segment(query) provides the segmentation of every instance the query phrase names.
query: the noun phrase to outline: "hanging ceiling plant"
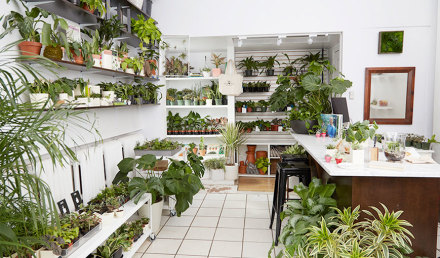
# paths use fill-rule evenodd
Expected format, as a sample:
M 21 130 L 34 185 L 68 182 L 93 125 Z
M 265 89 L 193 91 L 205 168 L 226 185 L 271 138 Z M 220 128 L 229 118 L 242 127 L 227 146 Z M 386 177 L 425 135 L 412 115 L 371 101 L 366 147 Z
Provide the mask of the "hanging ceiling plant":
M 154 43 L 154 41 L 159 41 L 161 40 L 161 36 L 162 34 L 155 24 L 156 22 L 154 19 L 150 18 L 147 21 L 143 15 L 137 15 L 138 19 L 136 21 L 133 17 L 131 20 L 131 24 L 133 32 L 138 36 L 141 40 L 140 46 L 141 50 L 145 50 L 149 44 Z

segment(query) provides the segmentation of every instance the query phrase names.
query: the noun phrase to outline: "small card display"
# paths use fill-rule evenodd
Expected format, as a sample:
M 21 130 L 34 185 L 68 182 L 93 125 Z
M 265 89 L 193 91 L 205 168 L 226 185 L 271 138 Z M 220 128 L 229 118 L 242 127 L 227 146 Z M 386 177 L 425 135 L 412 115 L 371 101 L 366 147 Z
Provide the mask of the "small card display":
M 339 114 L 321 114 L 321 118 L 322 122 L 321 127 L 321 133 L 326 132 L 327 136 L 331 138 L 340 137 L 342 133 L 343 128 L 342 124 L 343 120 L 343 116 Z

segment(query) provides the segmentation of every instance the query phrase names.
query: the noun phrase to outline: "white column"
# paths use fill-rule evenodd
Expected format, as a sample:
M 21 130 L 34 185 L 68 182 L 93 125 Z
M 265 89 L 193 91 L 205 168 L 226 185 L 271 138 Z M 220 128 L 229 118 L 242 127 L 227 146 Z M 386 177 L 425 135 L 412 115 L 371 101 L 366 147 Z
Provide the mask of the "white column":
M 434 87 L 434 91 L 433 122 L 433 134 L 436 134 L 438 140 L 440 137 L 440 16 L 439 18 L 440 12 L 440 5 L 438 2 L 437 11 L 437 29 L 436 52 L 435 75 Z M 435 150 L 433 157 L 437 162 L 440 162 L 440 144 L 433 144 L 433 150 Z

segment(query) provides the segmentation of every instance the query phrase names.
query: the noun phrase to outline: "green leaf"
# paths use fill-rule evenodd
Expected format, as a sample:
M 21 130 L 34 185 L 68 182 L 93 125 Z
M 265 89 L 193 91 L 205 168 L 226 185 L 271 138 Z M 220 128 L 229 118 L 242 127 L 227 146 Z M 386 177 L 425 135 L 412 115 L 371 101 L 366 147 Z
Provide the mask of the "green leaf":
M 308 91 L 316 91 L 320 89 L 321 82 L 321 78 L 320 77 L 313 74 L 307 74 L 302 78 L 301 85 Z
M 44 23 L 42 29 L 42 33 L 41 42 L 43 45 L 48 46 L 52 44 L 51 38 L 50 37 L 52 32 L 51 25 L 47 23 Z

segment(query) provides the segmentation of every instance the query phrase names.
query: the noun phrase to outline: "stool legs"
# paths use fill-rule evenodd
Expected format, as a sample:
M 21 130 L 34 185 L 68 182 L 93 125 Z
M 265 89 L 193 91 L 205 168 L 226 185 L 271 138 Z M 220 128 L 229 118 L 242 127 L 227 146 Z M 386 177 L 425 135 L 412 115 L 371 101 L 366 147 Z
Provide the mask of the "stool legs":
M 275 180 L 274 191 L 273 196 L 273 200 L 271 212 L 271 219 L 269 228 L 272 229 L 273 222 L 275 213 L 276 213 L 277 207 L 278 190 L 279 180 L 279 172 L 277 169 Z
M 280 234 L 281 228 L 281 220 L 280 216 L 282 211 L 283 211 L 283 206 L 285 201 L 286 183 L 286 174 L 284 173 L 280 173 L 279 178 L 279 182 L 278 186 L 279 192 L 278 190 L 277 207 L 276 211 L 277 213 L 276 225 L 275 242 L 275 246 L 279 245 L 278 244 L 278 239 Z

